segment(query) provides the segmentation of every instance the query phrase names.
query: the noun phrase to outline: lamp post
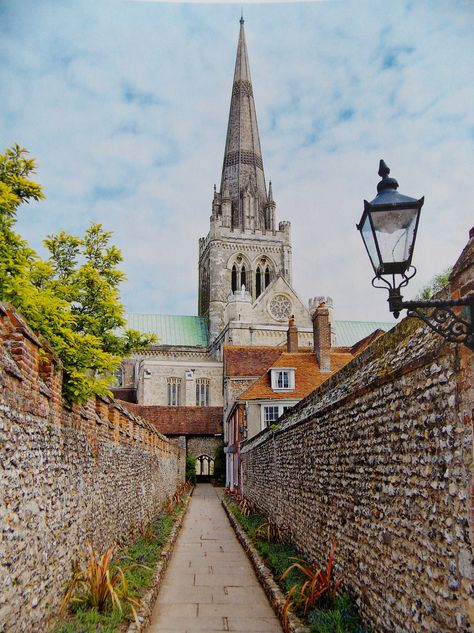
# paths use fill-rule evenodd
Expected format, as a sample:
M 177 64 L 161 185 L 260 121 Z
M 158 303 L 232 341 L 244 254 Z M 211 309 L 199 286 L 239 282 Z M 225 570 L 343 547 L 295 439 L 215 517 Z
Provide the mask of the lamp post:
M 417 199 L 402 195 L 397 190 L 399 185 L 395 179 L 389 177 L 390 170 L 381 159 L 378 174 L 382 178 L 377 187 L 377 196 L 370 202 L 364 201 L 364 210 L 358 227 L 375 273 L 372 283 L 373 287 L 389 289 L 389 309 L 397 319 L 401 310 L 407 309 L 407 316 L 414 316 L 420 318 L 431 328 L 450 342 L 463 343 L 474 351 L 474 293 L 458 300 L 436 301 L 403 301 L 401 290 L 416 273 L 416 269 L 411 263 L 416 239 L 421 209 L 424 203 L 424 197 Z M 451 308 L 464 306 L 463 317 L 456 314 Z

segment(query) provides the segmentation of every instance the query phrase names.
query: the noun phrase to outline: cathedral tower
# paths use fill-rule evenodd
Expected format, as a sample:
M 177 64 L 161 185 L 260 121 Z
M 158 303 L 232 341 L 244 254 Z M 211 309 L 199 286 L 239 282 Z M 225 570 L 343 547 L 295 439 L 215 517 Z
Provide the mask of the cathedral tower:
M 240 28 L 221 180 L 220 191 L 214 190 L 208 237 L 199 239 L 199 314 L 207 319 L 211 342 L 217 338 L 227 324 L 228 318 L 226 307 L 231 303 L 241 299 L 243 311 L 250 315 L 252 311 L 245 308 L 255 304 L 271 284 L 280 276 L 291 286 L 291 255 L 290 222 L 281 222 L 276 227 L 275 210 L 271 181 L 267 189 L 264 171 L 244 28 L 243 17 L 240 21 Z

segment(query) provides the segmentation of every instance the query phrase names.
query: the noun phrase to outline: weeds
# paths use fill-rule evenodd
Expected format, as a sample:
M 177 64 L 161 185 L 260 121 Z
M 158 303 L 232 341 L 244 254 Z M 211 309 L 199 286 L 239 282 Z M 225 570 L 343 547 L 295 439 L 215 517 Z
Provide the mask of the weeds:
M 118 633 L 126 620 L 136 619 L 136 608 L 141 604 L 140 596 L 150 584 L 163 546 L 167 541 L 177 517 L 183 509 L 183 495 L 189 490 L 190 484 L 182 485 L 175 496 L 179 501 L 169 500 L 163 511 L 155 520 L 140 529 L 140 538 L 132 545 L 119 552 L 116 547 L 111 547 L 99 558 L 90 545 L 88 566 L 83 570 L 75 569 L 71 580 L 68 584 L 62 607 L 62 612 L 68 611 L 67 619 L 61 621 L 55 629 L 53 633 Z
M 283 611 L 283 628 L 288 631 L 290 611 L 296 611 L 310 628 L 311 633 L 370 633 L 370 629 L 361 624 L 355 602 L 349 596 L 338 593 L 342 578 L 334 578 L 334 563 L 335 543 L 331 548 L 326 567 L 320 569 L 304 560 L 299 552 L 290 544 L 282 542 L 282 535 L 279 530 L 252 508 L 247 512 L 248 506 L 244 504 L 242 513 L 242 497 L 235 493 L 227 494 L 228 500 L 227 505 L 273 572 L 287 598 Z

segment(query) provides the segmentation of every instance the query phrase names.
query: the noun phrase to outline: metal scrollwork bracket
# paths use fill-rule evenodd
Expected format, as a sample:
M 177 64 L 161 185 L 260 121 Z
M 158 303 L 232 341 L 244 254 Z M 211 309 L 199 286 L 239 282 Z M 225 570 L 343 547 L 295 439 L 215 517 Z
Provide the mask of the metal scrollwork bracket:
M 457 344 L 461 343 L 474 351 L 474 294 L 458 300 L 434 301 L 401 301 L 398 307 L 407 309 L 407 316 L 417 317 L 426 323 L 429 327 L 440 335 L 446 340 Z M 455 313 L 453 307 L 464 307 L 462 316 Z

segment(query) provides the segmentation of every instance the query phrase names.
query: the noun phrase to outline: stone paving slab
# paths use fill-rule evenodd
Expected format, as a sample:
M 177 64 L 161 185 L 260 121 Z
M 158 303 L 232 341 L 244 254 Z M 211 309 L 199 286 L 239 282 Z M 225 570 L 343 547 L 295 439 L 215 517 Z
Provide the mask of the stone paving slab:
M 154 608 L 148 633 L 190 633 L 199 632 L 284 633 L 256 577 L 252 567 L 236 538 L 214 489 L 210 484 L 199 484 L 195 490 Z

